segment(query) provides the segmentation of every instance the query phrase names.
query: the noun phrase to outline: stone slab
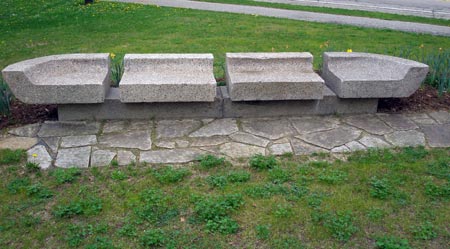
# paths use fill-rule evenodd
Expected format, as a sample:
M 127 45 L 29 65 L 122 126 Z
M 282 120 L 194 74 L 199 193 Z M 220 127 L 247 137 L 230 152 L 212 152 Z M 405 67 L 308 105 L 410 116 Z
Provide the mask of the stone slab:
M 147 130 L 136 130 L 134 131 L 129 131 L 122 133 L 113 134 L 109 134 L 103 135 L 99 137 L 99 144 L 113 148 L 124 148 L 131 149 L 150 150 L 152 146 L 151 133 Z
M 122 120 L 110 120 L 106 121 L 103 127 L 102 132 L 104 134 L 109 133 L 120 132 L 125 130 L 126 122 Z
M 51 167 L 52 163 L 52 158 L 46 149 L 44 145 L 37 145 L 27 151 L 27 161 L 29 162 L 38 164 L 39 168 L 43 169 L 47 169 Z
M 428 114 L 440 124 L 450 123 L 450 113 L 447 111 L 435 111 L 437 112 L 432 112 Z
M 216 136 L 214 137 L 203 137 L 195 138 L 191 139 L 190 147 L 203 147 L 214 146 L 222 144 L 228 142 L 228 138 L 225 136 Z
M 322 76 L 325 80 L 326 85 L 332 89 L 340 98 L 394 98 L 409 97 L 418 89 L 425 78 L 429 70 L 427 65 L 413 61 L 391 56 L 365 53 L 326 52 L 323 54 L 323 65 Z
M 388 114 L 380 113 L 376 115 L 387 124 L 391 127 L 396 130 L 413 130 L 418 128 L 418 127 L 413 121 L 402 114 Z
M 359 141 L 361 144 L 368 148 L 386 148 L 391 147 L 393 146 L 380 138 L 376 137 L 372 135 L 364 135 Z
M 340 123 L 339 119 L 337 118 L 330 117 L 312 116 L 308 116 L 304 117 L 296 117 L 290 118 L 290 120 L 293 126 L 297 131 L 298 133 L 303 134 L 311 133 L 321 131 L 330 130 L 334 128 L 337 128 Z
M 47 121 L 41 125 L 42 126 L 38 133 L 38 137 L 58 137 L 65 136 L 88 135 L 94 135 L 98 133 L 100 129 L 100 123 L 96 122 L 85 121 L 71 122 Z
M 106 166 L 110 165 L 112 160 L 113 160 L 116 155 L 116 153 L 108 150 L 96 150 L 92 152 L 90 165 L 94 167 L 97 166 Z
M 119 150 L 117 154 L 117 159 L 119 166 L 126 166 L 132 164 L 133 162 L 137 162 L 136 157 L 136 155 L 135 155 L 130 151 Z
M 91 153 L 91 149 L 90 145 L 85 147 L 72 148 L 64 149 L 59 149 L 56 159 L 55 164 L 56 167 L 65 168 L 74 168 L 72 167 L 81 168 L 85 168 L 89 167 L 90 157 Z
M 226 53 L 226 80 L 230 95 L 232 101 L 256 101 L 279 100 L 318 99 L 323 99 L 324 80 L 314 72 L 312 64 L 313 56 L 309 53 L 298 53 L 288 52 L 286 53 Z
M 435 125 L 424 125 L 422 128 L 427 140 L 430 147 L 450 147 L 450 124 L 437 124 Z
M 271 141 L 266 139 L 247 133 L 243 132 L 239 132 L 231 135 L 230 136 L 231 139 L 236 142 L 242 143 L 259 146 L 260 147 L 266 147 L 270 142 Z
M 345 122 L 351 125 L 359 128 L 366 131 L 366 132 L 377 135 L 382 135 L 393 132 L 393 129 L 387 125 L 382 121 L 374 115 L 352 115 L 354 116 L 349 116 L 345 118 L 344 119 Z
M 385 139 L 389 142 L 395 146 L 403 147 L 410 146 L 422 146 L 426 145 L 424 133 L 417 131 L 412 130 L 414 131 L 397 131 L 390 134 L 385 135 Z
M 158 139 L 161 138 L 171 138 L 182 137 L 186 136 L 195 130 L 201 127 L 202 123 L 198 120 L 185 119 L 181 120 L 161 120 L 157 122 L 156 127 L 156 136 Z
M 330 149 L 339 146 L 343 145 L 356 139 L 361 135 L 361 131 L 353 128 L 347 127 L 339 127 L 331 130 L 325 131 L 321 131 L 313 133 L 305 134 L 296 137 L 301 139 L 309 143 L 323 148 Z
M 41 124 L 39 123 L 34 123 L 36 124 L 31 124 L 15 128 L 8 130 L 8 133 L 16 136 L 25 137 L 35 137 L 40 128 Z
M 58 150 L 61 138 L 59 137 L 45 137 L 47 138 L 42 138 L 42 140 L 48 147 L 52 153 L 56 154 Z
M 92 145 L 94 145 L 97 143 L 97 139 L 96 135 L 81 135 L 79 136 L 71 136 L 63 137 L 61 140 L 61 144 L 60 146 L 64 148 L 77 147 Z
M 346 147 L 351 151 L 358 151 L 365 150 L 366 148 L 365 146 L 360 143 L 356 141 L 352 141 L 350 142 L 345 144 Z
M 146 151 L 141 153 L 140 157 L 140 161 L 143 162 L 155 164 L 174 163 L 185 163 L 193 161 L 203 154 L 203 152 L 199 150 L 191 149 L 175 149 L 173 150 L 168 150 Z
M 295 133 L 291 126 L 290 122 L 286 119 L 244 119 L 241 120 L 243 131 L 255 135 L 271 139 L 280 139 L 280 138 L 292 135 Z
M 260 147 L 251 145 L 233 142 L 229 142 L 231 143 L 226 143 L 220 146 L 219 151 L 223 154 L 235 159 L 239 158 L 250 157 L 259 154 L 265 155 L 265 148 Z
M 293 153 L 293 151 L 290 143 L 283 143 L 279 144 L 274 144 L 269 147 L 270 154 L 275 155 L 282 155 L 288 153 Z
M 7 149 L 16 150 L 20 149 L 27 150 L 36 145 L 38 141 L 36 138 L 22 137 L 9 137 L 4 139 L 0 140 L 0 149 Z
M 291 142 L 295 155 L 308 155 L 314 153 L 324 153 L 329 152 L 329 151 L 319 147 L 308 144 L 298 139 L 292 139 Z
M 213 71 L 213 54 L 126 54 L 124 58 L 124 72 L 119 87 L 121 91 L 121 102 L 128 103 L 155 102 L 214 102 L 216 91 L 216 83 Z
M 202 127 L 198 130 L 190 134 L 189 137 L 203 137 L 220 136 L 224 136 L 232 134 L 238 131 L 239 130 L 236 121 L 237 120 L 224 118 L 225 119 L 217 119 L 206 125 Z

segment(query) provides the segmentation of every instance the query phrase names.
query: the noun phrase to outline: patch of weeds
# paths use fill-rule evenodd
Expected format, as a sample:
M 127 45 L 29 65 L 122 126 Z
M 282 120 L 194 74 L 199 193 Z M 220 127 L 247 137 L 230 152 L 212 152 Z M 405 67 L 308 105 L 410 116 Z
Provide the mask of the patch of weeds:
M 255 227 L 256 233 L 256 237 L 261 240 L 268 240 L 270 237 L 270 226 L 268 225 L 258 225 Z
M 166 166 L 168 167 L 164 167 L 157 170 L 152 170 L 152 174 L 159 182 L 164 184 L 180 182 L 187 176 L 190 175 L 190 171 L 188 169 L 184 168 L 176 169 L 172 167 L 174 166 Z
M 220 158 L 213 155 L 205 155 L 198 158 L 198 159 L 200 167 L 204 169 L 209 169 L 221 166 L 224 166 L 226 162 L 224 157 L 222 157 Z
M 114 170 L 111 174 L 111 179 L 118 181 L 121 181 L 126 179 L 127 177 L 127 175 L 123 172 L 119 170 Z
M 7 149 L 3 149 L 1 150 L 0 151 L 0 165 L 12 164 L 16 164 L 20 162 L 25 156 L 25 151 L 23 150 L 15 150 Z
M 273 239 L 271 242 L 271 246 L 272 248 L 281 249 L 287 249 L 285 248 L 294 249 L 302 249 L 306 248 L 306 247 L 302 245 L 302 241 L 295 237 L 287 236 L 286 237 L 278 239 Z
M 387 199 L 392 193 L 392 187 L 389 183 L 387 179 L 385 178 L 380 179 L 376 177 L 372 177 L 370 181 L 370 193 L 371 197 L 383 200 Z
M 399 191 L 395 191 L 393 194 L 393 198 L 394 198 L 396 204 L 401 206 L 405 206 L 409 204 L 410 202 L 410 195 L 404 192 Z
M 224 217 L 222 217 L 211 220 L 207 220 L 206 225 L 206 230 L 209 232 L 216 232 L 216 231 L 222 234 L 236 234 L 239 228 L 239 224 L 233 219 L 227 216 Z
M 450 157 L 446 157 L 444 158 L 440 158 L 437 160 L 427 165 L 427 173 L 441 179 L 445 179 L 450 180 Z
M 292 159 L 294 155 L 292 152 L 285 152 L 287 153 L 283 153 L 280 157 L 284 159 Z
M 313 209 L 320 207 L 324 198 L 328 196 L 328 195 L 324 193 L 314 192 L 307 197 L 307 205 L 312 208 L 315 208 Z
M 416 162 L 416 161 L 424 158 L 429 155 L 429 152 L 422 146 L 418 146 L 420 147 L 406 147 L 402 149 L 402 153 L 400 153 L 401 159 L 403 161 L 411 163 L 412 162 Z
M 115 159 L 113 159 L 110 164 L 112 165 L 110 166 L 116 167 L 120 166 L 119 165 L 118 161 Z
M 26 177 L 24 178 L 17 178 L 9 182 L 6 187 L 7 187 L 9 193 L 12 194 L 16 194 L 25 190 L 26 190 L 26 186 L 27 188 L 31 183 L 30 179 Z
M 313 221 L 320 223 L 330 231 L 334 238 L 339 239 L 337 240 L 345 242 L 350 239 L 352 235 L 358 231 L 358 228 L 353 224 L 354 220 L 352 213 L 350 211 L 331 213 L 322 213 L 315 211 L 312 215 Z
M 433 182 L 429 182 L 425 184 L 425 194 L 431 198 L 435 200 L 441 199 L 449 199 L 450 197 L 450 182 L 448 182 L 442 186 L 434 184 Z
M 64 205 L 57 205 L 53 211 L 53 215 L 58 218 L 69 218 L 73 217 L 77 215 L 93 215 L 97 214 L 101 212 L 103 207 L 102 200 L 94 197 L 90 197 L 90 198 L 82 200 L 73 201 L 68 204 Z
M 228 182 L 227 178 L 226 176 L 218 175 L 217 176 L 211 175 L 213 176 L 208 176 L 206 179 L 206 181 L 211 187 L 216 188 L 214 187 L 221 188 L 222 188 L 226 186 Z
M 289 205 L 284 205 L 278 204 L 274 212 L 275 217 L 280 218 L 286 218 L 290 217 L 293 213 L 292 207 Z
M 249 161 L 249 165 L 253 168 L 260 170 L 265 170 L 274 168 L 279 165 L 275 157 L 273 156 L 264 156 L 260 154 L 258 154 L 253 156 L 252 156 Z
M 142 204 L 138 206 L 134 209 L 135 214 L 141 219 L 155 224 L 164 224 L 175 217 L 179 214 L 178 210 L 175 206 L 174 208 L 169 195 L 158 189 L 150 188 L 140 193 L 139 197 Z
M 371 208 L 367 214 L 367 217 L 372 221 L 378 221 L 385 217 L 385 211 L 382 209 L 376 208 Z
M 93 230 L 94 230 L 92 225 L 87 225 L 85 226 L 81 225 L 74 224 L 70 225 L 66 234 L 66 240 L 69 246 L 72 247 L 76 247 L 80 246 L 87 237 L 93 234 Z
M 290 180 L 291 180 L 291 176 L 289 172 L 279 167 L 275 167 L 269 170 L 269 172 L 268 177 L 269 175 L 269 179 L 272 183 L 279 184 L 286 182 Z
M 291 184 L 289 193 L 286 197 L 286 200 L 291 201 L 296 201 L 300 199 L 309 193 L 309 189 L 307 187 L 303 186 L 299 186 L 295 184 Z
M 253 186 L 246 189 L 245 192 L 248 196 L 255 198 L 268 198 L 274 195 L 281 194 L 288 194 L 290 190 L 286 187 L 280 184 L 265 183 L 267 184 Z
M 168 239 L 165 234 L 163 230 L 159 229 L 151 229 L 146 231 L 145 231 L 141 238 L 140 239 L 140 244 L 144 247 L 159 247 L 164 246 L 164 244 Z
M 409 249 L 411 248 L 407 239 L 404 239 L 393 236 L 384 236 L 376 238 L 376 248 L 379 249 Z
M 249 172 L 245 171 L 231 171 L 233 172 L 229 172 L 227 176 L 227 180 L 231 183 L 241 183 L 249 181 L 251 177 L 251 175 Z
M 53 197 L 53 193 L 47 188 L 43 186 L 39 183 L 27 187 L 26 190 L 27 195 L 30 196 L 36 197 L 40 199 L 47 199 Z
M 338 170 L 333 170 L 329 171 L 323 171 L 318 177 L 318 179 L 322 182 L 329 184 L 338 184 L 343 182 L 347 180 L 348 175 L 346 172 Z
M 135 237 L 137 236 L 137 232 L 136 227 L 134 224 L 126 223 L 118 230 L 118 234 L 125 237 Z
M 35 217 L 32 215 L 26 215 L 20 218 L 20 222 L 23 226 L 28 227 L 32 227 L 41 223 L 41 219 L 39 217 Z
M 395 158 L 394 154 L 388 149 L 372 149 L 372 148 L 365 151 L 358 151 L 353 153 L 348 157 L 348 161 L 353 162 L 360 164 L 366 165 L 375 163 L 384 162 L 390 161 Z
M 85 246 L 86 249 L 112 249 L 116 248 L 113 244 L 111 240 L 109 238 L 101 237 L 96 237 L 94 242 Z
M 415 239 L 425 240 L 429 240 L 433 239 L 437 237 L 437 233 L 435 228 L 433 224 L 431 222 L 427 221 L 421 224 L 422 225 L 412 227 L 412 233 Z
M 57 183 L 59 184 L 70 183 L 74 182 L 81 174 L 81 170 L 77 168 L 71 168 L 67 169 L 57 169 L 53 170 L 50 174 L 55 178 Z
M 329 162 L 325 161 L 312 161 L 307 164 L 311 167 L 318 168 L 327 168 L 331 166 L 331 164 Z
M 28 161 L 25 165 L 26 170 L 29 172 L 39 172 L 40 170 L 39 164 L 37 163 L 29 162 Z

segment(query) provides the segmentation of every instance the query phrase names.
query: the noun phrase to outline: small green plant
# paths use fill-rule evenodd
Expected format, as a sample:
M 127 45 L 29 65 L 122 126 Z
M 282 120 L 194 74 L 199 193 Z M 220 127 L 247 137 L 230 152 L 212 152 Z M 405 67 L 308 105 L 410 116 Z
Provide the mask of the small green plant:
M 10 194 L 16 194 L 25 190 L 26 190 L 26 186 L 27 188 L 31 183 L 30 179 L 26 177 L 24 178 L 17 178 L 8 183 L 7 186 L 6 186 Z
M 382 209 L 376 208 L 371 208 L 367 214 L 367 217 L 372 221 L 376 221 L 380 220 L 386 215 L 384 210 Z
M 32 227 L 41 223 L 41 219 L 32 215 L 26 215 L 20 218 L 20 222 L 23 226 L 28 227 Z
M 201 168 L 208 169 L 214 168 L 216 167 L 225 165 L 225 158 L 222 157 L 220 158 L 213 155 L 206 155 L 199 157 L 198 160 Z
M 331 166 L 331 164 L 329 162 L 325 161 L 313 161 L 309 162 L 309 164 L 310 167 L 319 168 L 327 168 Z
M 115 170 L 111 173 L 111 177 L 113 180 L 120 181 L 125 180 L 127 177 L 127 175 L 123 172 L 119 170 Z
M 249 181 L 251 177 L 251 175 L 249 172 L 245 171 L 231 171 L 233 172 L 229 172 L 227 176 L 227 180 L 232 183 L 241 183 Z
M 206 225 L 206 227 L 205 225 L 207 231 L 213 233 L 217 231 L 218 232 L 222 234 L 234 234 L 238 232 L 239 226 L 237 222 L 231 218 L 226 216 L 224 217 L 220 217 L 215 219 L 209 220 L 207 220 Z
M 110 54 L 111 60 L 111 76 L 112 86 L 114 87 L 118 87 L 123 74 L 124 73 L 123 58 L 115 55 L 116 54 L 112 53 Z
M 23 150 L 17 150 L 5 149 L 1 149 L 0 152 L 0 165 L 4 165 L 8 164 L 9 165 L 19 163 L 25 156 L 25 151 Z
M 437 160 L 427 164 L 427 173 L 438 178 L 442 179 L 446 179 L 450 181 L 450 157 L 441 157 L 443 158 L 438 158 Z
M 92 225 L 87 225 L 85 226 L 81 225 L 74 224 L 70 225 L 67 232 L 66 233 L 66 240 L 69 246 L 72 247 L 77 247 L 81 245 L 85 239 L 87 237 L 93 234 L 94 233 L 94 229 Z
M 127 223 L 121 227 L 118 231 L 118 234 L 122 236 L 129 237 L 136 237 L 137 235 L 137 233 L 136 226 L 132 224 L 128 223 Z
M 370 181 L 370 195 L 374 198 L 375 198 L 383 200 L 387 199 L 392 193 L 392 188 L 389 183 L 387 179 L 385 178 L 380 179 L 376 177 L 372 177 Z
M 260 170 L 264 170 L 271 169 L 279 165 L 275 157 L 273 156 L 264 156 L 260 154 L 256 154 L 258 155 L 255 155 L 250 158 L 249 165 L 253 168 Z
M 421 224 L 422 225 L 412 227 L 412 232 L 415 239 L 428 240 L 429 240 L 433 239 L 437 237 L 437 233 L 435 228 L 433 224 L 431 222 L 427 221 Z
M 166 166 L 168 167 L 164 167 L 157 170 L 153 170 L 152 173 L 155 178 L 161 183 L 166 184 L 180 182 L 187 176 L 191 173 L 188 169 L 184 168 L 177 169 L 172 166 Z
M 4 117 L 5 116 L 10 115 L 10 111 L 11 107 L 10 105 L 12 98 L 12 94 L 8 86 L 4 80 L 0 77 L 0 117 Z
M 274 212 L 275 217 L 280 218 L 287 218 L 291 216 L 293 212 L 292 207 L 289 205 L 284 205 L 278 204 L 275 209 Z
M 38 183 L 27 187 L 26 190 L 28 196 L 34 196 L 40 199 L 47 199 L 53 197 L 53 193 L 47 188 Z
M 441 199 L 449 199 L 450 197 L 450 182 L 448 181 L 447 183 L 442 185 L 442 186 L 434 184 L 433 182 L 429 182 L 425 184 L 425 194 L 435 200 Z
M 96 237 L 93 243 L 86 245 L 85 249 L 112 249 L 116 248 L 113 244 L 111 240 L 109 238 L 101 237 Z
M 149 247 L 159 247 L 164 246 L 164 244 L 168 239 L 165 234 L 163 230 L 159 229 L 151 229 L 146 231 L 145 231 L 140 240 L 142 246 L 146 248 Z
M 73 201 L 68 204 L 62 205 L 57 205 L 53 211 L 53 215 L 58 218 L 69 218 L 73 217 L 77 215 L 93 215 L 97 214 L 102 211 L 103 206 L 101 199 L 93 197 L 89 197 L 91 198 Z
M 25 165 L 25 169 L 26 167 L 27 171 L 32 172 L 37 172 L 41 169 L 40 168 L 38 163 L 31 162 L 27 162 Z
M 322 182 L 329 184 L 338 184 L 343 182 L 347 180 L 348 174 L 345 172 L 338 170 L 332 170 L 330 171 L 323 171 L 320 175 L 319 173 L 318 179 Z
M 376 248 L 379 249 L 409 249 L 411 248 L 409 244 L 407 239 L 404 239 L 393 236 L 384 236 L 376 238 Z
M 227 177 L 225 176 L 220 175 L 216 176 L 212 175 L 213 176 L 209 176 L 206 178 L 206 182 L 212 187 L 222 188 L 226 186 L 228 182 Z
M 134 210 L 137 217 L 145 221 L 155 224 L 163 224 L 170 220 L 178 215 L 178 211 L 176 207 L 173 206 L 170 196 L 158 189 L 153 188 L 149 188 L 140 193 L 139 197 L 140 203 Z
M 325 227 L 329 229 L 333 236 L 340 241 L 348 241 L 354 233 L 358 231 L 358 229 L 353 223 L 354 219 L 351 212 L 347 211 L 345 212 L 337 212 L 334 214 L 328 214 L 323 217 L 323 223 Z
M 324 193 L 314 192 L 307 197 L 307 204 L 312 208 L 316 208 L 320 207 L 324 198 L 328 196 Z
M 114 158 L 111 162 L 111 166 L 116 167 L 120 166 L 119 165 L 118 161 L 115 159 Z
M 269 175 L 268 173 L 269 179 L 270 181 L 276 184 L 280 184 L 288 181 L 292 179 L 291 178 L 290 172 L 287 171 L 277 166 L 269 170 Z
M 256 237 L 259 239 L 264 240 L 268 240 L 270 236 L 270 226 L 266 225 L 258 225 L 255 227 L 256 233 Z
M 260 185 L 252 186 L 246 189 L 245 192 L 248 196 L 255 198 L 268 198 L 272 196 L 281 194 L 281 195 L 285 194 L 289 194 L 290 192 L 289 188 L 280 184 L 267 183 L 263 185 Z
M 74 182 L 81 174 L 81 170 L 80 170 L 77 168 L 72 168 L 68 169 L 56 169 L 50 173 L 55 178 L 57 183 L 59 184 L 70 183 Z

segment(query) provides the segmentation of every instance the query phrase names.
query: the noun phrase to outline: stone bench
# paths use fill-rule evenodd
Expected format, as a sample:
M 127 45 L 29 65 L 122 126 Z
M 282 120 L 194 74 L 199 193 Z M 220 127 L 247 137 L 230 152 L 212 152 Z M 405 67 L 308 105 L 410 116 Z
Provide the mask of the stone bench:
M 312 64 L 313 58 L 310 53 L 226 53 L 226 78 L 230 96 L 232 101 L 285 100 L 296 100 L 323 99 L 324 80 L 314 72 Z
M 394 98 L 409 97 L 418 89 L 428 73 L 428 66 L 414 61 L 391 56 L 363 53 L 325 52 L 323 58 L 323 69 L 322 76 L 325 80 L 327 86 L 337 94 L 341 98 Z
M 214 101 L 216 94 L 216 83 L 213 72 L 213 54 L 127 54 L 124 58 L 124 73 L 119 84 L 120 92 L 120 100 L 125 103 L 166 102 L 210 102 Z
M 47 56 L 24 61 L 13 64 L 5 68 L 2 72 L 3 77 L 16 97 L 23 102 L 30 104 L 61 104 L 100 103 L 104 101 L 105 95 L 110 86 L 109 67 L 109 54 L 66 54 L 62 55 Z

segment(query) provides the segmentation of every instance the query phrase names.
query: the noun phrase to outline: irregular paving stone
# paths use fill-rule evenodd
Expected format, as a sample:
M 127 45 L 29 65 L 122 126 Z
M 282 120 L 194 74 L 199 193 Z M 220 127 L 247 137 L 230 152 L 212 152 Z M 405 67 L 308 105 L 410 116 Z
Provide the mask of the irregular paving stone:
M 91 166 L 108 166 L 116 155 L 116 153 L 111 151 L 105 150 L 95 150 L 97 151 L 93 151 L 91 157 Z
M 46 149 L 44 145 L 38 145 L 34 147 L 27 151 L 27 161 L 29 162 L 38 164 L 40 169 L 48 169 L 52 164 L 52 158 Z
M 238 132 L 231 135 L 230 136 L 231 139 L 236 142 L 244 143 L 252 145 L 254 145 L 262 147 L 266 147 L 270 142 L 270 140 L 265 139 L 255 136 L 254 135 L 242 132 Z
M 285 119 L 250 119 L 246 120 L 242 120 L 242 126 L 244 131 L 250 133 L 254 135 L 260 136 L 271 139 L 277 139 L 294 134 L 294 132 L 290 125 L 289 121 Z
M 275 144 L 271 145 L 269 149 L 272 155 L 282 155 L 288 153 L 292 153 L 293 151 L 291 146 L 290 143 L 283 143 L 281 144 Z
M 436 125 L 427 125 L 422 127 L 430 147 L 450 147 L 450 124 L 440 124 Z
M 389 133 L 391 133 L 393 130 L 382 121 L 375 116 L 373 115 L 356 115 L 354 116 L 350 116 L 345 118 L 345 122 L 346 122 L 351 125 L 359 128 L 376 135 L 383 135 Z
M 450 113 L 446 111 L 439 111 L 435 112 L 432 112 L 428 114 L 440 124 L 450 123 Z
M 212 122 L 213 121 L 215 120 L 211 118 L 209 119 L 202 119 L 203 124 L 208 124 Z
M 418 126 L 411 120 L 405 116 L 401 114 L 380 114 L 382 113 L 376 115 L 391 127 L 396 130 L 413 130 L 418 128 Z
M 175 142 L 171 141 L 159 141 L 155 143 L 156 146 L 162 148 L 172 149 L 175 148 L 176 145 Z
M 238 127 L 235 119 L 217 119 L 215 120 L 196 131 L 191 134 L 190 133 L 190 137 L 203 137 L 220 136 L 224 136 L 232 134 L 238 131 Z
M 72 147 L 78 147 L 83 146 L 94 145 L 98 142 L 97 141 L 96 135 L 82 135 L 80 136 L 73 136 L 63 137 L 61 140 L 61 147 L 65 148 Z
M 48 137 L 46 138 L 42 138 L 42 139 L 47 146 L 48 146 L 52 153 L 57 153 L 59 145 L 61 138 L 59 137 Z
M 344 144 L 354 140 L 361 135 L 361 131 L 353 128 L 347 127 L 341 127 L 330 130 L 318 132 L 296 136 L 296 137 L 301 139 L 307 142 L 324 148 L 331 149 L 338 146 L 344 145 Z
M 158 138 L 166 138 L 183 137 L 187 135 L 201 126 L 201 121 L 197 120 L 160 120 L 162 121 L 158 121 L 156 129 L 157 137 Z
M 66 122 L 50 121 L 46 121 L 42 126 L 38 133 L 38 137 L 51 137 L 64 136 L 87 135 L 94 135 L 98 133 L 100 128 L 100 122 L 90 122 L 86 121 L 74 122 Z
M 8 133 L 14 135 L 24 137 L 35 137 L 37 134 L 41 125 L 40 123 L 35 123 L 37 124 L 31 124 L 15 128 L 9 130 Z
M 359 140 L 360 143 L 369 148 L 384 148 L 391 147 L 391 145 L 381 139 L 371 135 L 367 135 L 365 136 Z
M 152 126 L 153 126 L 151 121 L 145 120 L 131 120 L 128 127 L 128 130 L 151 130 Z
M 120 132 L 125 130 L 125 125 L 126 125 L 125 121 L 111 120 L 107 121 L 106 121 L 103 128 L 103 134 L 107 133 Z
M 181 148 L 185 148 L 189 147 L 189 141 L 183 140 L 175 140 L 175 143 L 177 147 Z
M 160 164 L 161 163 L 185 163 L 193 161 L 203 154 L 203 152 L 199 150 L 191 149 L 175 149 L 173 150 L 166 150 L 148 151 L 142 152 L 140 157 L 140 161 L 143 162 Z
M 8 138 L 0 140 L 0 149 L 8 149 L 15 150 L 22 149 L 27 150 L 36 145 L 38 141 L 37 138 L 21 137 L 8 137 Z
M 389 134 L 385 135 L 385 139 L 389 142 L 395 146 L 405 147 L 406 146 L 416 146 L 425 145 L 425 138 L 423 133 L 416 131 L 396 131 L 396 132 Z
M 352 141 L 350 142 L 345 144 L 346 147 L 350 149 L 349 150 L 353 152 L 354 151 L 358 151 L 367 149 L 366 148 L 366 147 L 360 143 L 356 141 Z
M 330 152 L 329 151 L 322 148 L 311 145 L 308 144 L 298 139 L 292 139 L 291 141 L 294 153 L 296 154 L 294 155 L 308 155 L 313 153 L 328 152 Z
M 55 164 L 56 167 L 66 168 L 70 168 L 74 167 L 79 168 L 87 168 L 89 165 L 91 151 L 91 147 L 89 146 L 85 146 L 87 147 L 70 148 L 66 149 L 59 149 L 56 159 Z
M 124 166 L 132 164 L 133 162 L 137 162 L 136 160 L 136 156 L 131 152 L 129 151 L 119 150 L 117 154 L 117 159 L 119 167 L 120 166 Z
M 292 124 L 297 131 L 298 133 L 302 134 L 315 132 L 329 130 L 337 127 L 340 123 L 338 119 L 336 118 L 325 117 L 321 117 L 317 116 L 318 117 L 298 117 L 292 118 L 290 119 Z
M 336 147 L 331 150 L 332 153 L 341 153 L 350 152 L 350 150 L 347 146 L 343 145 L 342 146 Z
M 195 138 L 191 140 L 191 142 L 190 146 L 193 147 L 201 147 L 214 146 L 222 144 L 228 141 L 227 137 L 219 136 L 221 137 L 207 137 Z
M 230 142 L 224 144 L 220 146 L 219 151 L 224 154 L 232 158 L 235 158 L 250 157 L 254 155 L 259 154 L 265 155 L 265 148 L 260 147 L 256 146 L 239 143 L 234 142 Z
M 151 149 L 152 143 L 149 131 L 145 130 L 136 130 L 134 131 L 130 131 L 122 133 L 115 134 L 111 134 L 103 135 L 99 137 L 99 143 L 106 146 L 111 147 L 115 147 L 132 149 L 149 150 Z
M 429 117 L 427 114 L 423 113 L 409 113 L 404 115 L 406 116 L 412 120 L 418 125 L 423 125 L 436 124 L 436 121 Z

